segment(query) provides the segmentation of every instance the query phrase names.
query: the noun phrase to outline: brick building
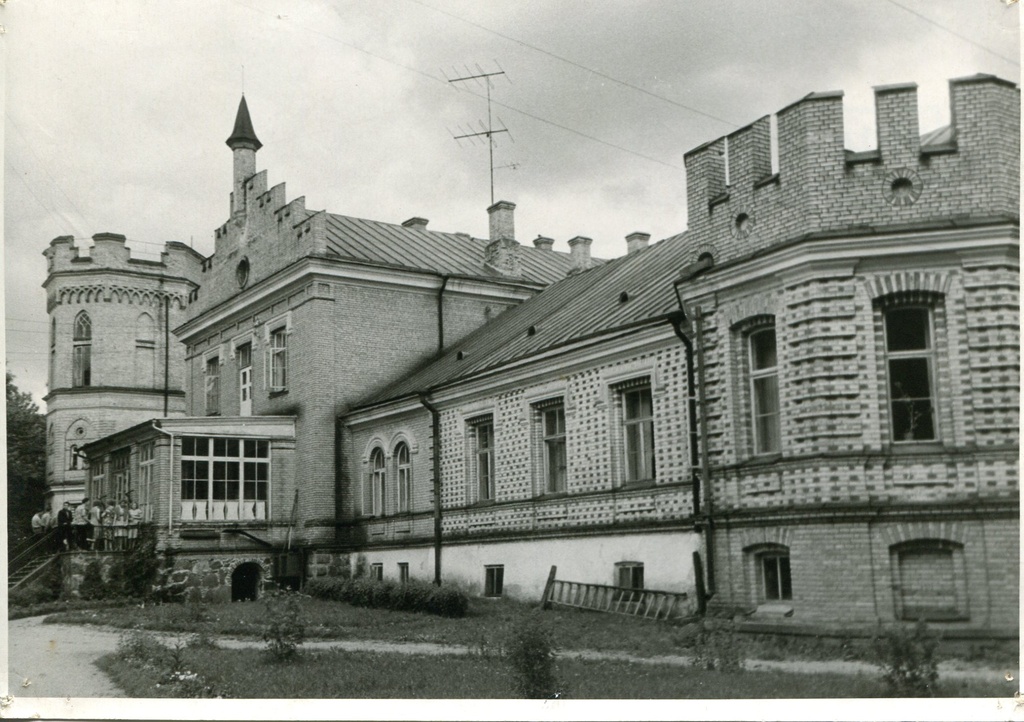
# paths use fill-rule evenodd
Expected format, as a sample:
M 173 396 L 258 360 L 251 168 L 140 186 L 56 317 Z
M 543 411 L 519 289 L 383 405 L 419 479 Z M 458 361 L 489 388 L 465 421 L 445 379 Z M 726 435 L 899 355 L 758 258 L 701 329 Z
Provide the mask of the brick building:
M 151 458 L 141 447 L 153 443 L 165 542 L 191 571 L 224 588 L 235 575 L 290 576 L 294 563 L 272 561 L 285 547 L 301 549 L 306 576 L 367 569 L 378 577 L 457 580 L 475 592 L 537 598 L 552 564 L 564 580 L 675 591 L 697 609 L 702 586 L 709 604 L 754 624 L 872 626 L 879 620 L 925 617 L 959 634 L 1016 630 L 1018 554 L 1018 401 L 1019 91 L 992 75 L 950 81 L 951 125 L 921 135 L 913 85 L 876 88 L 878 150 L 845 151 L 841 93 L 813 94 L 778 112 L 776 139 L 768 117 L 687 153 L 689 230 L 654 244 L 642 232 L 629 235 L 624 256 L 604 263 L 590 259 L 590 239 L 575 237 L 564 255 L 542 237 L 530 248 L 516 242 L 511 202 L 490 207 L 490 239 L 430 231 L 419 217 L 398 225 L 309 211 L 254 168 L 258 142 L 243 99 L 230 140 L 236 166 L 229 220 L 216 231 L 216 253 L 205 261 L 179 336 L 187 418 L 140 425 L 87 447 L 99 490 L 110 490 L 114 455 Z M 265 493 L 246 490 L 246 463 L 267 465 Z
M 190 294 L 198 287 L 202 256 L 181 243 L 169 243 L 157 261 L 133 256 L 121 235 L 105 233 L 94 235 L 92 247 L 76 246 L 73 237 L 56 237 L 44 253 L 47 260 L 46 294 L 50 325 L 47 408 L 47 505 L 57 511 L 65 501 L 77 502 L 82 498 L 88 473 L 84 455 L 80 453 L 85 444 L 130 425 L 158 416 L 181 415 L 185 412 L 184 349 L 171 331 L 184 320 Z

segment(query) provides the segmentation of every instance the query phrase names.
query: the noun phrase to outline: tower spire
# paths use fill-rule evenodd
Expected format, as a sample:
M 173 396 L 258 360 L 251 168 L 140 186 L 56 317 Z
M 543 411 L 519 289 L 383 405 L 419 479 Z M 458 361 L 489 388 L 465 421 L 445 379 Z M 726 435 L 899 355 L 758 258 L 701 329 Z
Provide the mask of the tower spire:
M 243 92 L 236 116 L 233 132 L 226 142 L 229 147 L 234 150 L 243 148 L 256 151 L 262 147 L 262 143 L 258 139 L 253 128 L 245 97 Z

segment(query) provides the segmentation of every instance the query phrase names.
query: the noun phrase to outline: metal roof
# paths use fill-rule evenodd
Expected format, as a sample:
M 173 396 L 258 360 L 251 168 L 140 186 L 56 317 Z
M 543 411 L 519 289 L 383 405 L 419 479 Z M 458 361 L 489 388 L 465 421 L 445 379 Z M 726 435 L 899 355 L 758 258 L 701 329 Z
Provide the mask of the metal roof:
M 490 280 L 517 280 L 547 285 L 564 278 L 572 266 L 570 255 L 562 252 L 541 250 L 531 246 L 520 244 L 521 278 L 512 279 L 487 266 L 484 261 L 488 241 L 461 234 L 431 231 L 421 227 L 412 227 L 327 213 L 326 219 L 327 245 L 329 250 L 341 257 L 438 273 L 486 278 Z
M 544 351 L 620 328 L 651 321 L 679 309 L 672 285 L 685 261 L 689 250 L 679 234 L 635 253 L 612 260 L 582 273 L 572 275 L 546 289 L 535 297 L 505 312 L 446 351 L 443 355 L 359 405 L 365 407 L 404 397 L 522 359 Z

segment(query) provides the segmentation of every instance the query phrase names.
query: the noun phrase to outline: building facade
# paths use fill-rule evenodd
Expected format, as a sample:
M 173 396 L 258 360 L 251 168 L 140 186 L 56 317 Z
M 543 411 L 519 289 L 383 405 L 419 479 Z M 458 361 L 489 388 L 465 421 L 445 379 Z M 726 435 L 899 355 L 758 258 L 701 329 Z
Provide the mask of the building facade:
M 258 142 L 243 99 L 230 140 L 236 171 L 228 221 L 215 231 L 216 253 L 202 263 L 200 280 L 177 335 L 185 347 L 181 368 L 187 418 L 145 424 L 88 446 L 96 491 L 111 494 L 115 456 L 147 460 L 157 453 L 153 519 L 167 520 L 161 543 L 182 561 L 177 570 L 222 586 L 244 565 L 251 574 L 291 578 L 299 548 L 303 576 L 368 571 L 378 578 L 452 580 L 481 595 L 538 598 L 553 565 L 559 579 L 684 594 L 693 612 L 707 604 L 756 628 L 871 627 L 881 621 L 926 618 L 957 635 L 1017 630 L 1019 397 L 1019 90 L 996 77 L 978 76 L 950 81 L 951 125 L 921 135 L 912 84 L 876 88 L 878 150 L 852 153 L 843 147 L 842 93 L 815 93 L 778 112 L 775 139 L 769 117 L 686 153 L 689 230 L 652 245 L 644 232 L 628 236 L 624 256 L 603 263 L 590 258 L 590 238 L 573 237 L 565 254 L 541 237 L 530 248 L 515 241 L 513 203 L 491 206 L 489 239 L 431 231 L 420 217 L 395 225 L 308 210 L 254 168 Z M 266 465 L 268 484 L 247 490 L 246 463 Z M 247 440 L 267 443 L 268 461 L 244 458 Z

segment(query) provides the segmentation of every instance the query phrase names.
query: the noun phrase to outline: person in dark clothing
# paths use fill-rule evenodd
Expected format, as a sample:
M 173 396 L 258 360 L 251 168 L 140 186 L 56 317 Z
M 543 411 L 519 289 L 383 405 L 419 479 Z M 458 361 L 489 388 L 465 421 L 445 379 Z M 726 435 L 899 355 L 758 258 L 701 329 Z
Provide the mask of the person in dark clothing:
M 57 514 L 57 542 L 59 551 L 66 551 L 72 548 L 73 543 L 72 536 L 72 524 L 73 514 L 71 508 L 70 502 L 64 502 L 63 507 Z
M 74 544 L 76 548 L 83 550 L 89 549 L 88 540 L 91 535 L 91 527 L 89 519 L 90 500 L 86 497 L 75 509 L 73 514 L 72 525 L 74 529 Z

